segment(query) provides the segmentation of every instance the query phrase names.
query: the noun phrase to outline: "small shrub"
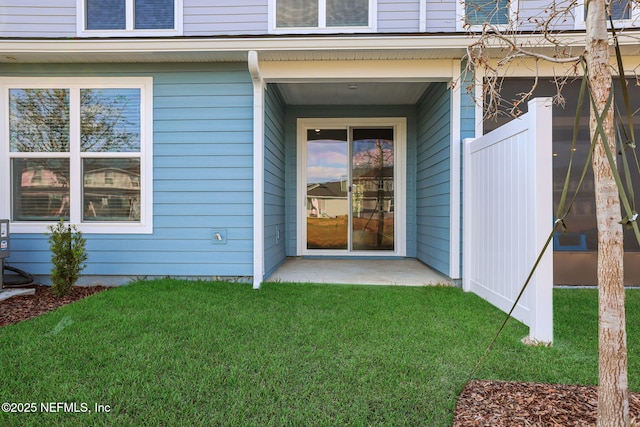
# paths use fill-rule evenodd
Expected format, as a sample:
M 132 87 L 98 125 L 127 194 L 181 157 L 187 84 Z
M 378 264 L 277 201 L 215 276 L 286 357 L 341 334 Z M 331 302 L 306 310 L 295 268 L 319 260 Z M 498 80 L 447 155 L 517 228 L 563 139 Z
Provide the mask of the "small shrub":
M 61 297 L 69 292 L 78 279 L 81 271 L 86 267 L 87 254 L 85 249 L 86 241 L 75 225 L 65 225 L 63 219 L 54 226 L 49 226 L 50 233 L 48 237 L 52 255 L 51 259 L 53 266 L 51 273 L 52 285 L 52 291 L 57 297 Z

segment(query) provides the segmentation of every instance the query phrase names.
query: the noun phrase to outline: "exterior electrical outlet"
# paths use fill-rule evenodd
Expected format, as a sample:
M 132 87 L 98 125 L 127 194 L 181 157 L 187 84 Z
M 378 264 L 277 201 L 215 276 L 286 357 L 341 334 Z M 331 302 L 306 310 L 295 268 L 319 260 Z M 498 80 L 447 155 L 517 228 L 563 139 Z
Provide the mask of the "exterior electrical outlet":
M 227 230 L 225 229 L 217 229 L 212 231 L 212 243 L 215 244 L 226 244 L 227 242 Z

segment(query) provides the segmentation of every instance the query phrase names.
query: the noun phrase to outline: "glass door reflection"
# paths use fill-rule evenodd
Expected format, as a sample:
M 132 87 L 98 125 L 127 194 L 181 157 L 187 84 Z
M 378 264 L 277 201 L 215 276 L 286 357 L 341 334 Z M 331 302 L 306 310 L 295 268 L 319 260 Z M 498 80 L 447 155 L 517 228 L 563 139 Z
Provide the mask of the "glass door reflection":
M 349 166 L 347 129 L 308 129 L 307 134 L 307 174 L 306 207 L 307 249 L 348 249 L 349 221 L 349 201 L 348 197 L 349 183 Z
M 353 128 L 352 133 L 351 162 L 352 192 L 351 248 L 355 251 L 366 250 L 394 250 L 394 130 L 390 128 L 375 129 L 365 128 Z

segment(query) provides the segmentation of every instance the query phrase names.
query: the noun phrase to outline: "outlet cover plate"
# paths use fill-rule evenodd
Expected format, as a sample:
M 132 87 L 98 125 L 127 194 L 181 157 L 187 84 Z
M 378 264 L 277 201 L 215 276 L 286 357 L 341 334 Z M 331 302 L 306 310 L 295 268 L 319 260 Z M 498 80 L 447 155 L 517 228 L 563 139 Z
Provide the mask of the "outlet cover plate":
M 211 234 L 212 240 L 212 244 L 227 244 L 227 230 L 225 229 L 213 229 Z

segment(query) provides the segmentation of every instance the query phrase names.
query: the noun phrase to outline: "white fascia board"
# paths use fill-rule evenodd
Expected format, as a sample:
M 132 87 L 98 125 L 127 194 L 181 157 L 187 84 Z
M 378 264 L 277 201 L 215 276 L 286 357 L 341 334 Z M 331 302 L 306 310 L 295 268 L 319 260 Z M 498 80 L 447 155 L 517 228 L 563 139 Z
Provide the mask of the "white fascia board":
M 413 80 L 418 81 L 452 79 L 451 67 L 452 59 L 431 59 L 427 60 L 369 60 L 325 61 L 302 60 L 298 61 L 265 61 L 260 64 L 263 78 L 271 82 L 282 82 L 307 81 L 311 79 L 317 81 L 325 80 L 334 82 L 341 79 L 348 81 L 356 79 L 360 81 L 377 81 L 383 77 L 386 81 L 408 81 Z M 398 63 L 402 63 L 402 67 L 398 67 Z
M 244 38 L 176 39 L 168 38 L 112 39 L 52 40 L 42 39 L 38 40 L 28 39 L 5 39 L 0 41 L 0 52 L 7 54 L 25 52 L 96 53 L 134 53 L 191 52 L 247 52 L 253 50 L 260 52 L 269 51 L 302 51 L 365 50 L 401 50 L 405 49 L 430 50 L 466 49 L 472 40 L 470 36 L 455 34 L 453 35 L 421 36 L 371 36 L 341 37 L 337 36 L 317 37 L 274 37 L 256 38 L 248 37 Z

